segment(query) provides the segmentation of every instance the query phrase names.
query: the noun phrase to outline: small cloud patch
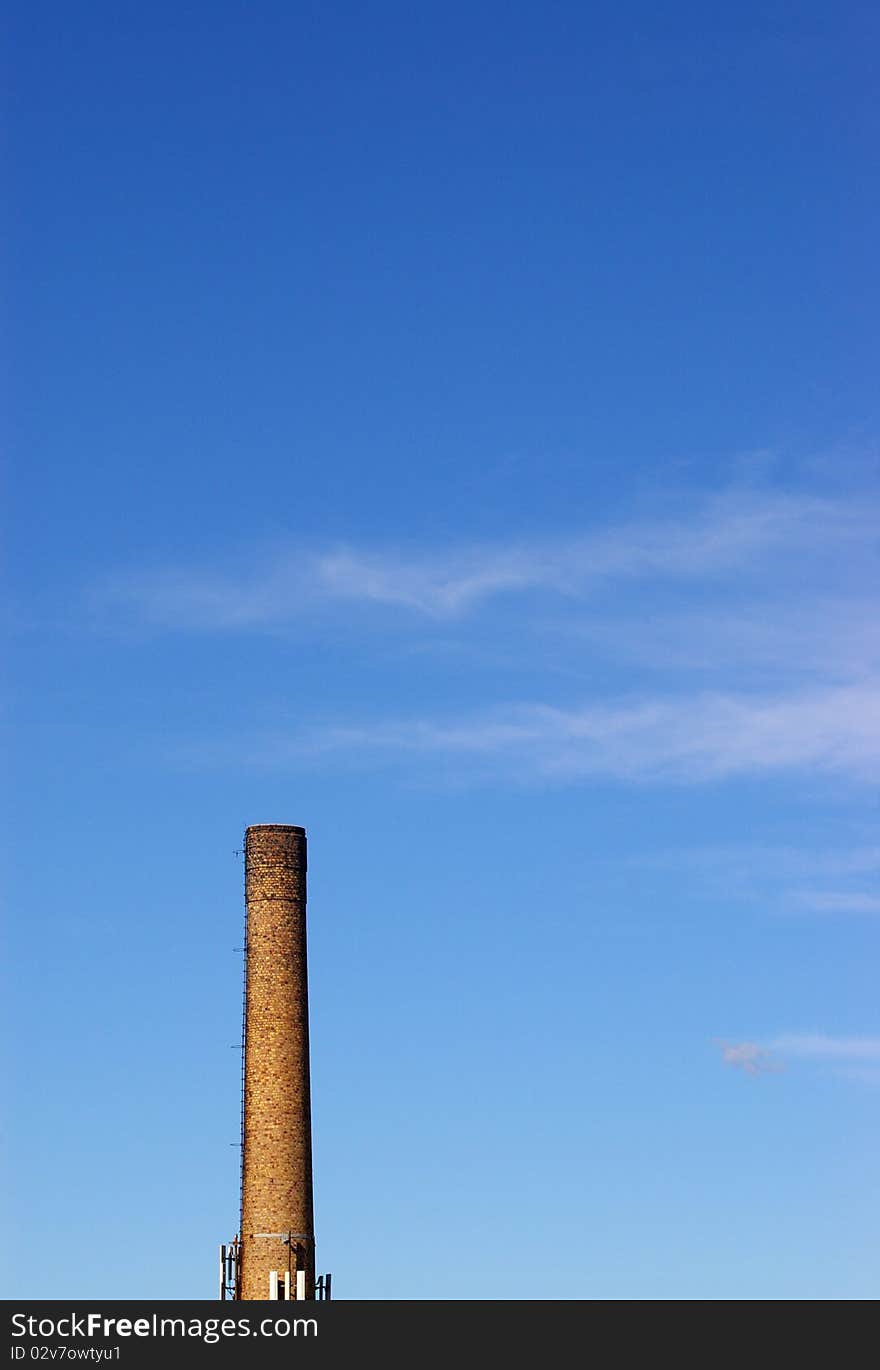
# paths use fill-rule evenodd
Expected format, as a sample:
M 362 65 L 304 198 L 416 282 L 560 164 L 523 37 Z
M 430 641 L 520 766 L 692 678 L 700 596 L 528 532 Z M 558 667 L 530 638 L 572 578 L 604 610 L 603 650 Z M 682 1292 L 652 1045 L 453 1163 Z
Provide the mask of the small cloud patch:
M 754 1042 L 748 1041 L 734 1043 L 718 1040 L 723 1062 L 750 1075 L 776 1072 L 782 1068 L 767 1049 Z

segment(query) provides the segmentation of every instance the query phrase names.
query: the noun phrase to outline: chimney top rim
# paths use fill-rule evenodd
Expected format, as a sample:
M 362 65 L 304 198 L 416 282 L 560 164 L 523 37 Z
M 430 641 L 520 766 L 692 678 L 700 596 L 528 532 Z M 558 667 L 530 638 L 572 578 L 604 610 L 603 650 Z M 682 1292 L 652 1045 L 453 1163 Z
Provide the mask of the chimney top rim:
M 256 824 L 250 825 L 246 828 L 246 833 L 271 831 L 284 832 L 288 832 L 305 835 L 306 829 L 301 826 L 285 824 Z

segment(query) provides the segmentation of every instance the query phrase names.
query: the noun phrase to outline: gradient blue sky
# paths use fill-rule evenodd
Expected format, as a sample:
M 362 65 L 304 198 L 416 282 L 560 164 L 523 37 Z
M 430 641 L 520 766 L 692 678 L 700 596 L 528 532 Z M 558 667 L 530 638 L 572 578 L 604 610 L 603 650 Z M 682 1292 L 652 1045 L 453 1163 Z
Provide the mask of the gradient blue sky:
M 237 1223 L 238 1064 L 243 827 L 257 821 L 308 827 L 318 1260 L 344 1297 L 873 1297 L 880 1278 L 880 943 L 878 526 L 876 7 L 865 4 L 530 4 L 12 3 L 5 24 L 12 207 L 6 223 L 12 395 L 7 553 L 11 781 L 5 810 L 10 1090 L 5 1132 L 11 1229 L 5 1295 L 214 1297 L 216 1249 Z

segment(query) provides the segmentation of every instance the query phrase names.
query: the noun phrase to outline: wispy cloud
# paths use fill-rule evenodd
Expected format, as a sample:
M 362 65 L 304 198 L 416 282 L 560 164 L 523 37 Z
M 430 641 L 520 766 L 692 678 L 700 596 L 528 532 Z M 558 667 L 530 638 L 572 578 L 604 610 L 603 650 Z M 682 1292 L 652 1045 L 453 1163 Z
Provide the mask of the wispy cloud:
M 777 1071 L 782 1067 L 774 1059 L 769 1051 L 755 1042 L 747 1041 L 732 1043 L 717 1038 L 724 1063 L 751 1075 L 755 1075 Z
M 880 846 L 852 842 L 847 845 L 832 845 L 828 831 L 820 831 L 813 846 L 790 846 L 756 843 L 715 844 L 644 852 L 627 858 L 630 863 L 674 876 L 676 888 L 685 889 L 708 905 L 735 902 L 762 906 L 763 911 L 785 916 L 811 914 L 836 917 L 868 917 L 880 914 L 876 877 L 880 871 Z
M 427 718 L 328 728 L 289 744 L 292 749 L 339 750 L 405 755 L 443 755 L 535 777 L 563 779 L 604 775 L 624 779 L 696 782 L 735 776 L 759 775 L 805 768 L 864 781 L 875 777 L 880 759 L 880 681 L 855 686 L 811 690 L 777 696 L 736 696 L 717 693 L 609 704 L 593 703 L 572 710 L 535 705 L 454 719 Z
M 418 551 L 339 547 L 316 550 L 289 548 L 234 573 L 185 566 L 140 573 L 120 573 L 94 591 L 93 604 L 152 626 L 179 630 L 232 631 L 257 630 L 288 623 L 318 605 L 342 602 L 381 605 L 439 620 L 459 619 L 494 597 L 536 592 L 576 598 L 609 581 L 711 579 L 727 575 L 756 576 L 767 564 L 827 555 L 831 550 L 864 545 L 873 523 L 859 503 L 800 495 L 740 493 L 723 494 L 691 508 L 687 515 L 626 523 L 573 536 Z
M 712 610 L 679 609 L 639 615 L 633 608 L 605 618 L 583 615 L 555 621 L 558 632 L 618 661 L 665 672 L 747 673 L 760 678 L 798 675 L 832 681 L 851 680 L 880 675 L 880 615 L 876 598 L 850 589 L 835 595 L 789 591 L 780 595 L 770 583 L 752 603 L 718 605 Z
M 866 891 L 822 890 L 794 890 L 790 896 L 792 902 L 801 907 L 820 913 L 869 915 L 880 914 L 880 895 Z
M 812 879 L 825 880 L 858 877 L 880 872 L 880 846 L 873 844 L 853 845 L 841 847 L 808 847 L 751 843 L 721 845 L 713 844 L 697 847 L 670 848 L 658 853 L 647 854 L 640 858 L 644 862 L 677 870 L 693 870 L 698 873 L 719 870 L 726 885 L 734 871 L 748 867 L 757 871 L 764 886 L 769 879 L 784 881 L 788 885 L 797 880 Z
M 825 1061 L 880 1062 L 880 1037 L 835 1037 L 820 1033 L 784 1034 L 774 1038 L 769 1047 L 786 1056 Z
M 751 1075 L 777 1072 L 782 1069 L 786 1059 L 798 1059 L 835 1067 L 836 1073 L 864 1082 L 877 1083 L 880 1078 L 880 1037 L 836 1037 L 821 1033 L 793 1034 L 780 1035 L 766 1043 L 750 1040 L 732 1043 L 722 1039 L 715 1039 L 720 1049 L 723 1063 Z
M 467 710 L 359 718 L 304 729 L 293 735 L 249 744 L 252 758 L 283 764 L 318 755 L 452 764 L 456 770 L 559 781 L 591 777 L 690 783 L 801 770 L 865 781 L 875 775 L 880 757 L 880 640 L 863 570 L 875 539 L 876 515 L 865 500 L 740 490 L 702 500 L 682 499 L 678 516 L 626 522 L 566 537 L 412 551 L 344 547 L 281 550 L 271 559 L 219 573 L 192 567 L 116 577 L 97 594 L 96 604 L 128 625 L 222 633 L 277 631 L 300 619 L 366 612 L 375 605 L 409 627 L 408 646 L 447 637 L 454 619 L 458 638 L 473 641 L 475 656 L 500 643 L 515 662 L 510 670 L 494 667 L 509 700 L 515 690 L 521 702 Z M 584 698 L 583 687 L 603 649 L 612 660 L 679 672 L 679 677 L 633 691 L 631 670 Z M 580 681 L 575 699 L 547 700 L 547 681 L 567 674 L 554 652 L 572 651 L 571 673 Z M 542 635 L 540 653 L 526 633 L 511 630 L 511 614 L 489 611 L 500 596 L 519 598 L 519 623 Z M 540 613 L 526 612 L 530 596 L 540 596 Z

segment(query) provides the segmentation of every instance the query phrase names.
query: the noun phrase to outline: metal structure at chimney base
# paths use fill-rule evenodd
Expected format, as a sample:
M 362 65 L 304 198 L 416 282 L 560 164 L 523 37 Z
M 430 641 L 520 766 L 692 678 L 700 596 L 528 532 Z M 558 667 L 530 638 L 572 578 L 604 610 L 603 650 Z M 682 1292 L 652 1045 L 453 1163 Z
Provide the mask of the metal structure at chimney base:
M 286 825 L 249 826 L 245 834 L 245 885 L 246 907 L 242 1049 L 241 1164 L 241 1227 L 234 1241 L 220 1248 L 220 1297 L 245 1300 L 330 1298 L 330 1275 L 315 1279 L 313 1206 L 306 919 L 306 834 L 304 828 Z

